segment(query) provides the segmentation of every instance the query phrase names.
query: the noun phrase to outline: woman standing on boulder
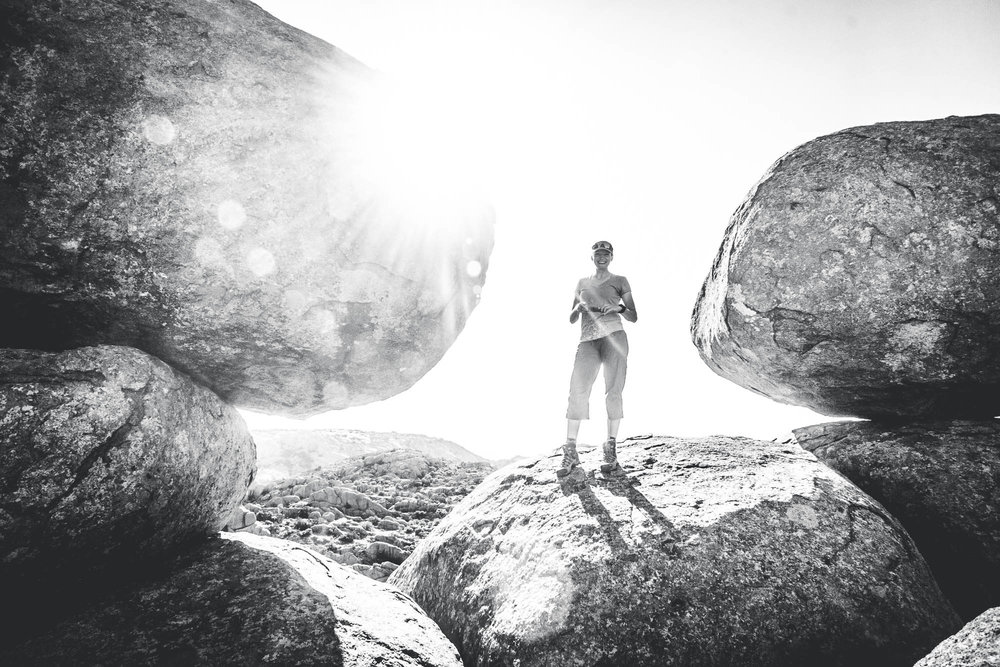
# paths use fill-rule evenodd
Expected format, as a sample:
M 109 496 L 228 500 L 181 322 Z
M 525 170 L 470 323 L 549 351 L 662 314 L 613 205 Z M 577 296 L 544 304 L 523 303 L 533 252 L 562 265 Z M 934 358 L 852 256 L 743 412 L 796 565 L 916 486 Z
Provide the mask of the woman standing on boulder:
M 616 440 L 622 415 L 622 391 L 625 384 L 628 349 L 628 340 L 622 324 L 622 317 L 634 324 L 637 320 L 637 313 L 628 280 L 623 276 L 612 274 L 608 269 L 613 257 L 613 245 L 606 241 L 599 241 L 593 245 L 591 258 L 596 268 L 595 274 L 578 280 L 569 320 L 572 324 L 581 319 L 581 339 L 577 350 L 572 374 L 567 415 L 567 436 L 561 468 L 556 472 L 560 477 L 568 475 L 580 462 L 576 447 L 576 440 L 582 420 L 589 419 L 589 397 L 599 370 L 603 365 L 606 392 L 607 424 L 608 439 L 604 444 L 601 471 L 606 474 L 624 474 L 616 456 Z

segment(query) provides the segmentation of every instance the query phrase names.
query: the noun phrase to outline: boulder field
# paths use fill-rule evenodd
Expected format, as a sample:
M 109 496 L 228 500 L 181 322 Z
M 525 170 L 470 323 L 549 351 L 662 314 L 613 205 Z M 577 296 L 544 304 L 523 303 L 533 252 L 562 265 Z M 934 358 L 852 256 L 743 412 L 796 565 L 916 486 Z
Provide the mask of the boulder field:
M 68 611 L 60 606 L 52 612 L 60 620 L 44 632 L 5 639 L 0 649 L 0 664 L 94 664 L 327 665 L 331 666 L 458 667 L 462 664 L 453 646 L 415 604 L 398 591 L 344 568 L 308 549 L 283 540 L 242 534 L 226 534 L 165 563 L 164 570 L 129 588 L 115 590 Z
M 236 513 L 229 529 L 271 535 L 307 545 L 331 559 L 379 581 L 384 581 L 444 516 L 494 469 L 490 463 L 440 458 L 416 450 L 398 449 L 352 457 L 337 464 L 312 470 L 308 475 L 275 482 L 251 491 L 245 508 Z M 469 452 L 462 450 L 455 454 L 464 458 Z
M 984 418 L 1000 414 L 1000 114 L 907 122 L 889 122 L 848 129 L 810 141 L 777 160 L 733 215 L 720 249 L 699 296 L 692 319 L 692 337 L 704 361 L 720 375 L 744 387 L 781 402 L 809 407 L 823 414 L 875 418 Z
M 600 665 L 910 665 L 960 626 L 959 619 L 941 593 L 911 538 L 883 507 L 796 445 L 727 437 L 692 439 L 648 437 L 621 442 L 619 457 L 633 481 L 578 475 L 557 482 L 559 455 L 512 465 L 493 474 L 457 505 L 388 579 L 425 609 L 460 650 L 466 665 Z M 583 454 L 584 469 L 597 468 L 599 452 Z
M 0 16 L 0 297 L 5 317 L 0 347 L 59 350 L 102 343 L 137 347 L 173 365 L 235 405 L 275 413 L 306 415 L 382 399 L 408 388 L 439 360 L 463 327 L 479 298 L 493 244 L 493 210 L 452 181 L 410 183 L 427 169 L 425 156 L 398 155 L 383 144 L 395 129 L 372 126 L 373 120 L 406 108 L 406 101 L 386 94 L 388 82 L 335 47 L 275 19 L 248 0 L 93 0 L 86 2 L 9 2 Z
M 254 443 L 239 413 L 210 392 L 153 357 L 130 347 L 100 346 L 58 353 L 0 349 L 0 579 L 9 587 L 13 578 L 31 570 L 51 579 L 60 570 L 72 577 L 115 566 L 144 567 L 145 560 L 219 531 L 245 494 L 254 471 Z
M 1000 606 L 1000 420 L 983 421 L 920 422 L 903 424 L 882 424 L 867 422 L 832 422 L 793 430 L 795 441 L 881 503 L 906 528 L 930 566 L 945 595 L 964 619 L 969 620 L 988 608 Z

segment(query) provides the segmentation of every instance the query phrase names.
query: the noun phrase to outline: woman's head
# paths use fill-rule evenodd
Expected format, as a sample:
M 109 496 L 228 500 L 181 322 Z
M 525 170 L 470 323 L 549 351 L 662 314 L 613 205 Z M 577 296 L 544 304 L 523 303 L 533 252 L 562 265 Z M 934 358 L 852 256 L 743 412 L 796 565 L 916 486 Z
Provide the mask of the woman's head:
M 606 268 L 610 263 L 613 258 L 613 247 L 611 243 L 606 241 L 598 241 L 592 245 L 592 253 L 591 258 L 597 268 Z
M 592 255 L 600 251 L 604 251 L 611 255 L 615 252 L 611 243 L 607 241 L 598 241 L 592 245 Z

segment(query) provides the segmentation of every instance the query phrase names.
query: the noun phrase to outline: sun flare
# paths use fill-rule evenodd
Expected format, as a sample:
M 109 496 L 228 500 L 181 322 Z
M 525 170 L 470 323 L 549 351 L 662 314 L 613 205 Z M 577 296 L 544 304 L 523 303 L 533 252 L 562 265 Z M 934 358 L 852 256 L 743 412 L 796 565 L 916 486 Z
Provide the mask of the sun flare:
M 374 197 L 384 209 L 405 213 L 406 218 L 428 232 L 460 226 L 471 209 L 485 201 L 484 146 L 488 134 L 480 125 L 481 115 L 474 113 L 456 82 L 426 80 L 409 82 L 381 74 L 374 80 L 356 84 L 349 109 L 335 109 L 330 119 L 335 124 L 341 160 L 348 160 L 358 187 Z

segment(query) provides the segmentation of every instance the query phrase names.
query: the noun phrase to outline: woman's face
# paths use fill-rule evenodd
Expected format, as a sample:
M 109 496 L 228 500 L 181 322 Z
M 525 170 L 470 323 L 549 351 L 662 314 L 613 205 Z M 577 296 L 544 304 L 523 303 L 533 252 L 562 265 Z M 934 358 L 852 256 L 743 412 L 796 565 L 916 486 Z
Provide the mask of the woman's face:
M 604 268 L 606 269 L 610 264 L 613 258 L 612 254 L 605 250 L 597 250 L 592 255 L 592 260 L 594 263 L 595 267 L 599 269 Z

